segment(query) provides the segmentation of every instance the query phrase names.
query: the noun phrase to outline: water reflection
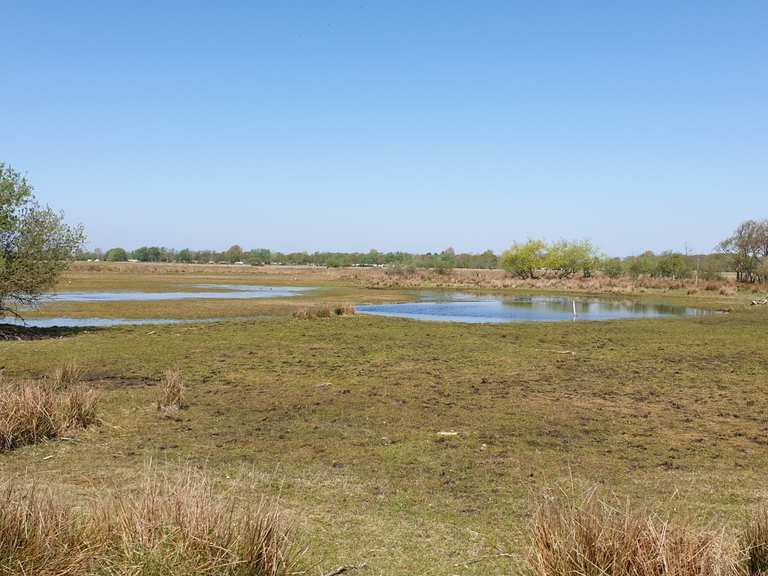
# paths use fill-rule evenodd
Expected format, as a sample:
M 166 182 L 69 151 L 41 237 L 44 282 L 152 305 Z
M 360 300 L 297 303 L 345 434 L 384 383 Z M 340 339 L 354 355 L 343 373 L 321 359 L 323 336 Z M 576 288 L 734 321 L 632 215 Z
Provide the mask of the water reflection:
M 365 305 L 356 307 L 359 313 L 435 321 L 472 323 L 539 322 L 628 319 L 633 318 L 650 318 L 706 315 L 708 311 L 689 307 L 591 298 L 578 298 L 551 296 L 481 297 L 459 293 L 431 293 L 422 295 L 423 301 L 397 304 Z
M 66 317 L 21 319 L 13 317 L 0 317 L 0 323 L 33 328 L 102 328 L 118 326 L 169 325 L 251 320 L 261 320 L 267 318 L 266 316 L 251 316 L 247 317 L 226 317 L 195 319 L 170 319 L 166 318 L 148 319 L 104 318 L 74 318 Z
M 232 300 L 288 297 L 293 296 L 312 290 L 312 288 L 304 287 L 270 286 L 219 284 L 201 284 L 199 285 L 191 285 L 190 288 L 204 289 L 192 291 L 141 292 L 137 291 L 131 292 L 60 292 L 48 295 L 44 298 L 44 302 L 99 302 L 122 301 L 155 301 L 205 299 L 219 299 Z

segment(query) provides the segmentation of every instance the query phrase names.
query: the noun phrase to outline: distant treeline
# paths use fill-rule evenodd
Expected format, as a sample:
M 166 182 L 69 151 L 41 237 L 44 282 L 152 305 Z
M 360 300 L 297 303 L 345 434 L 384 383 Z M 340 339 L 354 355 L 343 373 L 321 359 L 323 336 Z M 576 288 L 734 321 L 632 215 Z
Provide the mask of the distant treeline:
M 133 260 L 141 262 L 214 263 L 260 265 L 272 264 L 279 265 L 311 265 L 333 267 L 364 266 L 411 266 L 417 268 L 449 269 L 454 268 L 473 268 L 492 269 L 498 267 L 498 257 L 491 249 L 479 254 L 462 253 L 458 254 L 451 248 L 435 253 L 418 254 L 403 252 L 380 252 L 376 250 L 365 252 L 293 252 L 289 253 L 275 252 L 268 249 L 256 249 L 246 250 L 235 244 L 225 251 L 199 250 L 176 250 L 163 247 L 141 247 L 131 251 L 120 248 L 113 248 L 105 252 L 101 250 L 80 253 L 79 260 L 103 260 L 116 262 Z
M 553 275 L 563 278 L 578 274 L 589 276 L 598 273 L 614 278 L 625 276 L 647 277 L 719 279 L 726 272 L 735 273 L 739 281 L 748 282 L 768 281 L 768 220 L 751 220 L 741 224 L 730 237 L 719 244 L 714 253 L 697 255 L 668 251 L 657 254 L 651 251 L 623 258 L 603 256 L 589 241 L 561 241 L 552 243 L 536 240 L 515 244 L 499 256 L 490 250 L 477 254 L 457 253 L 451 248 L 436 253 L 380 252 L 374 249 L 367 252 L 273 252 L 267 249 L 244 250 L 237 244 L 225 251 L 174 249 L 152 246 L 141 247 L 129 252 L 122 248 L 80 253 L 79 259 L 88 260 L 195 263 L 215 263 L 253 265 L 312 265 L 329 267 L 384 266 L 405 271 L 418 268 L 433 269 L 441 273 L 456 268 L 489 269 L 501 268 L 521 278 L 534 278 Z
M 78 259 L 87 260 L 157 262 L 238 264 L 251 265 L 310 265 L 331 267 L 378 266 L 406 269 L 426 268 L 447 271 L 454 268 L 491 269 L 504 268 L 510 273 L 524 277 L 553 274 L 564 278 L 579 273 L 588 276 L 598 271 L 611 277 L 629 276 L 636 277 L 643 276 L 685 278 L 693 276 L 698 269 L 700 278 L 717 278 L 724 272 L 735 272 L 731 259 L 727 254 L 690 255 L 674 252 L 653 253 L 649 251 L 637 256 L 622 258 L 600 257 L 588 243 L 576 242 L 560 242 L 550 245 L 537 241 L 530 241 L 524 244 L 515 245 L 500 257 L 490 250 L 479 254 L 457 253 L 450 249 L 435 253 L 416 254 L 404 252 L 381 252 L 374 250 L 364 253 L 320 252 L 310 253 L 304 252 L 282 253 L 264 249 L 244 250 L 236 245 L 223 252 L 207 250 L 177 250 L 160 247 L 142 247 L 132 251 L 116 248 L 81 253 Z

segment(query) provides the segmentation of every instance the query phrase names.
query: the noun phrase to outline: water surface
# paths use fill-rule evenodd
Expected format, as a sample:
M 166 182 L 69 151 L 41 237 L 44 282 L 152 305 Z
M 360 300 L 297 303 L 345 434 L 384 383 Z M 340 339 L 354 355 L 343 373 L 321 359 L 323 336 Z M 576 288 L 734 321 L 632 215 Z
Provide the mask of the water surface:
M 173 319 L 167 318 L 145 319 L 115 318 L 82 318 L 60 317 L 45 318 L 41 317 L 23 320 L 13 317 L 0 317 L 0 323 L 33 328 L 101 328 L 119 326 L 168 325 L 203 323 L 209 323 L 229 321 L 260 320 L 267 318 L 266 316 L 252 316 L 250 317 L 225 317 L 194 319 Z
M 356 306 L 358 313 L 432 321 L 478 323 L 533 322 L 586 321 L 693 316 L 709 314 L 706 310 L 688 307 L 593 298 L 575 298 L 562 296 L 480 296 L 458 293 L 430 293 L 421 295 L 422 301 L 405 303 Z
M 219 299 L 232 300 L 288 297 L 297 295 L 314 289 L 306 287 L 269 286 L 222 284 L 202 284 L 189 286 L 199 290 L 151 292 L 131 291 L 109 292 L 102 291 L 60 292 L 49 294 L 44 297 L 43 302 L 99 302 L 122 301 L 157 301 L 203 299 Z

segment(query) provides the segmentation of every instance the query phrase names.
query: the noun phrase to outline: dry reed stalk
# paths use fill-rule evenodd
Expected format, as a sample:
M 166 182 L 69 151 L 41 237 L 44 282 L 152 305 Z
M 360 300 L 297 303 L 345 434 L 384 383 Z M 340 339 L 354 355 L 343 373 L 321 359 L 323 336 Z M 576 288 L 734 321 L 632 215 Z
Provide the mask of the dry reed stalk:
M 0 489 L 0 576 L 25 574 L 41 576 L 151 576 L 165 574 L 207 576 L 284 576 L 297 573 L 301 554 L 292 542 L 292 531 L 275 505 L 259 500 L 255 505 L 229 497 L 217 497 L 206 477 L 189 469 L 172 478 L 147 471 L 140 495 L 107 496 L 82 507 L 74 507 L 35 486 L 24 488 L 9 486 Z
M 533 518 L 529 565 L 532 573 L 537 576 L 737 576 L 744 573 L 741 554 L 735 540 L 722 533 L 696 531 L 653 516 L 638 514 L 628 508 L 620 510 L 598 501 L 592 495 L 582 502 L 564 501 L 560 500 L 544 505 Z
M 158 403 L 158 410 L 167 413 L 174 412 L 186 407 L 186 385 L 184 381 L 183 375 L 180 369 L 169 369 L 164 372 L 159 394 Z
M 32 381 L 8 382 L 3 380 L 0 384 L 0 451 L 8 451 L 23 445 L 35 443 L 63 436 L 74 430 L 88 427 L 98 421 L 97 412 L 98 396 L 94 390 L 85 388 L 78 384 L 71 384 L 64 388 L 59 388 L 46 381 L 38 382 Z

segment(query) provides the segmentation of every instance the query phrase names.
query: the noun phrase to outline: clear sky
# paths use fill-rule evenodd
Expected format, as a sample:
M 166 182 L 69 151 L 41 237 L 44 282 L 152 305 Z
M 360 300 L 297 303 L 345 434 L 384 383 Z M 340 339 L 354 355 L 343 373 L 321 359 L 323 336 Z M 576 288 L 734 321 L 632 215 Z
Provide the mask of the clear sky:
M 440 250 L 452 245 L 457 251 L 501 250 L 514 240 L 588 238 L 609 254 L 626 255 L 647 249 L 707 251 L 745 218 L 768 217 L 768 1 L 662 2 L 363 1 L 125 2 L 0 1 L 0 159 L 27 174 L 42 201 L 66 212 L 68 221 L 84 223 L 91 247 L 158 245 L 181 248 L 267 247 L 280 250 Z

